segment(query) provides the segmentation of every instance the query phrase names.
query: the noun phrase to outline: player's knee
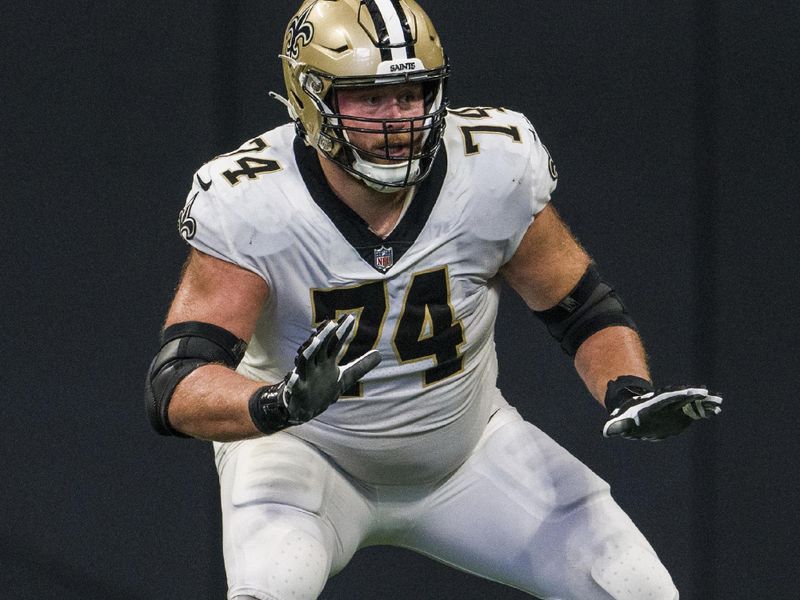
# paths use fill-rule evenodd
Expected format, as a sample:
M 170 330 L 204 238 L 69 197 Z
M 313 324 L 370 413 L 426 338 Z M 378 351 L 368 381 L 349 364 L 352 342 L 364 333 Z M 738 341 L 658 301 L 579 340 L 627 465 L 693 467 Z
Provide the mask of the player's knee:
M 231 592 L 236 599 L 240 595 L 246 599 L 253 598 L 257 600 L 312 600 L 319 596 L 327 580 L 330 569 L 330 559 L 326 547 L 316 536 L 300 529 L 294 529 L 281 536 L 273 545 L 263 544 L 258 548 L 242 554 L 236 566 Z
M 594 580 L 609 594 L 616 600 L 678 600 L 679 594 L 668 572 L 656 555 L 648 548 L 639 545 L 627 544 L 621 542 L 608 545 L 592 565 L 591 574 Z

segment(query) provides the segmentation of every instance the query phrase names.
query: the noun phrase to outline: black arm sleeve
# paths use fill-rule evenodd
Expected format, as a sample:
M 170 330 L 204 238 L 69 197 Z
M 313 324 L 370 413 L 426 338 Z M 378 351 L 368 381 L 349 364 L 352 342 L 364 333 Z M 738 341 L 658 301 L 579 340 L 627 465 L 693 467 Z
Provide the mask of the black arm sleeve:
M 571 357 L 575 355 L 579 347 L 588 337 L 604 328 L 617 325 L 625 326 L 636 330 L 636 326 L 623 303 L 612 287 L 603 282 L 595 266 L 592 263 L 572 291 L 554 307 L 543 311 L 534 311 L 535 315 L 545 323 L 552 336 L 559 341 L 564 351 Z
M 160 435 L 172 435 L 180 437 L 189 437 L 171 427 L 168 418 L 168 406 L 175 389 L 182 379 L 200 366 L 213 363 L 222 364 L 235 369 L 244 355 L 247 344 L 229 331 L 213 324 L 191 321 L 172 325 L 164 330 L 161 337 L 162 346 L 151 363 L 147 375 L 145 387 L 145 407 L 151 425 Z

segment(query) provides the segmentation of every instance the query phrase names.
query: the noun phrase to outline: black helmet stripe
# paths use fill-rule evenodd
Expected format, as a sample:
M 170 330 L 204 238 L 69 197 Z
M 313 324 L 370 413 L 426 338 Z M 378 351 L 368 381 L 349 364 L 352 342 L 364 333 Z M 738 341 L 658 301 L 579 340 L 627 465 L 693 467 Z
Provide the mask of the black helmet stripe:
M 398 0 L 365 0 L 367 6 L 374 24 L 383 61 L 392 60 L 401 60 L 415 57 L 414 44 L 407 18 Z
M 365 3 L 368 8 L 377 34 L 378 45 L 381 51 L 381 61 L 391 60 L 392 54 L 390 47 L 389 49 L 390 41 L 389 34 L 382 15 L 375 1 L 369 0 Z

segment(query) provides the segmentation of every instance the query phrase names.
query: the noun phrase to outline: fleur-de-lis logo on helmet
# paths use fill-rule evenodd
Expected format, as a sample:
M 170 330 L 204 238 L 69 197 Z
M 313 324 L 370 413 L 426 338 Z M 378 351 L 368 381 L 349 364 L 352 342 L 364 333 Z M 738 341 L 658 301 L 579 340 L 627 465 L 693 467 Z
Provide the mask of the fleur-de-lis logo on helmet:
M 312 23 L 307 20 L 309 14 L 316 2 L 310 5 L 301 13 L 294 17 L 288 26 L 287 33 L 286 55 L 293 59 L 297 59 L 299 52 L 299 43 L 306 47 L 311 41 L 314 34 L 314 28 Z

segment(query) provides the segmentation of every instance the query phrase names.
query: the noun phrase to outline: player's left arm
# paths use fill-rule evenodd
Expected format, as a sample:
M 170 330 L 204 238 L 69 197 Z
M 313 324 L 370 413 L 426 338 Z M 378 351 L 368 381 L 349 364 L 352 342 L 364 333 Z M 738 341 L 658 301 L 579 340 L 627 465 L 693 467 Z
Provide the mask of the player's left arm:
M 603 434 L 654 440 L 677 434 L 695 420 L 719 413 L 722 399 L 699 387 L 655 389 L 652 385 L 644 348 L 631 317 L 612 288 L 601 279 L 589 256 L 570 232 L 553 207 L 549 203 L 535 218 L 512 257 L 501 270 L 504 277 L 559 341 L 566 352 L 573 357 L 576 370 L 593 396 L 608 409 L 610 415 Z
M 512 258 L 501 270 L 506 280 L 534 312 L 540 314 L 555 307 L 570 294 L 587 271 L 591 263 L 590 257 L 573 236 L 561 219 L 552 205 L 548 204 L 536 217 L 526 233 Z M 623 375 L 632 375 L 646 379 L 650 378 L 643 347 L 638 334 L 632 328 L 625 326 L 609 326 L 593 334 L 580 344 L 574 354 L 574 362 L 576 369 L 592 395 L 603 405 L 607 382 Z

